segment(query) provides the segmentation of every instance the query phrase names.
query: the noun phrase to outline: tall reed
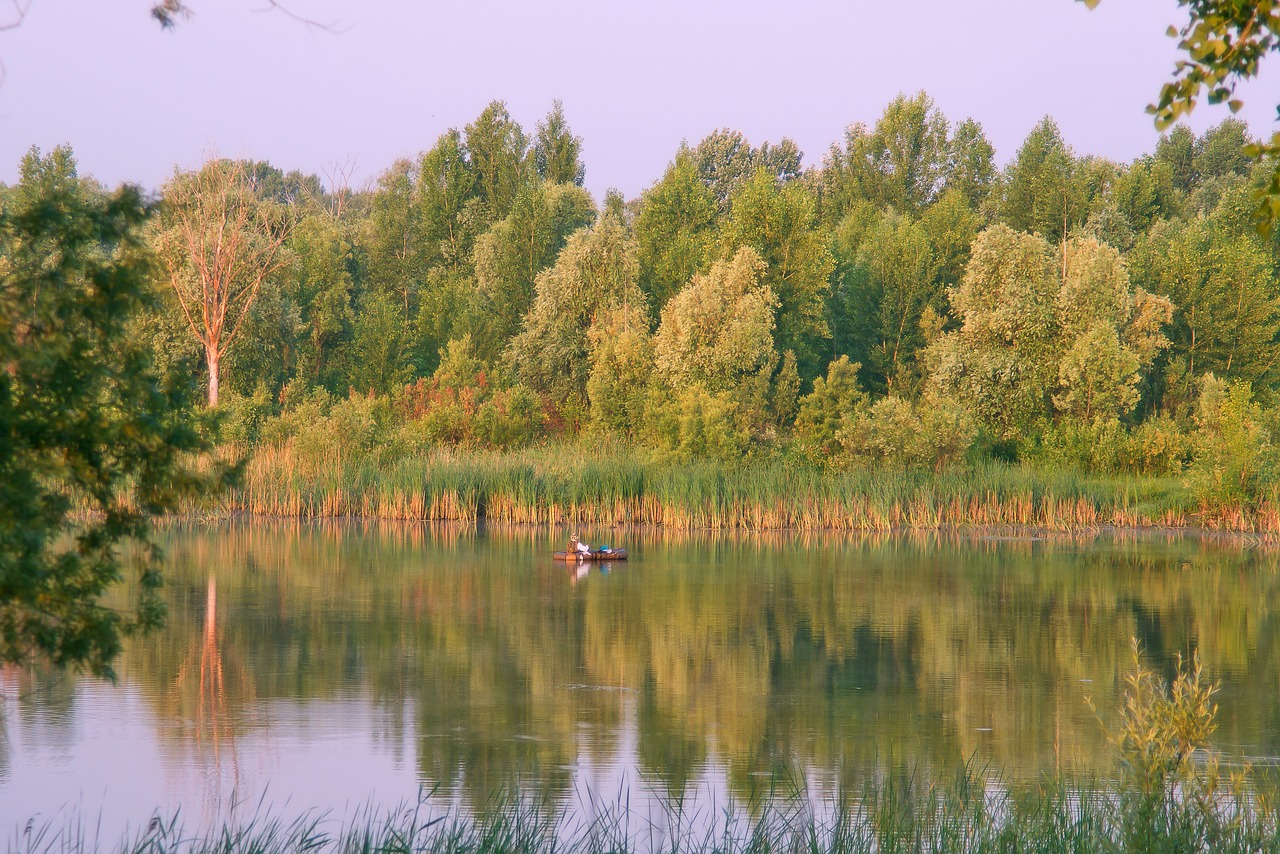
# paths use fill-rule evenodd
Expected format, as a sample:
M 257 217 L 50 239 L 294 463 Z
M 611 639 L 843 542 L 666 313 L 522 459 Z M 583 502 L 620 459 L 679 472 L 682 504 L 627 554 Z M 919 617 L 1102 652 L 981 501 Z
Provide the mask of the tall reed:
M 303 453 L 288 445 L 259 447 L 248 460 L 241 484 L 214 504 L 187 507 L 188 513 L 214 516 L 240 514 L 298 518 L 365 518 L 591 526 L 651 525 L 684 530 L 792 530 L 880 531 L 1015 527 L 1070 532 L 1106 526 L 1180 528 L 1192 527 L 1280 536 L 1280 502 L 1268 501 L 1257 508 L 1227 507 L 1210 513 L 1199 510 L 1182 481 L 1170 478 L 1099 477 L 992 462 L 937 473 L 896 469 L 866 469 L 838 472 L 772 459 L 728 463 L 701 461 L 686 464 L 658 463 L 627 447 L 562 444 L 505 452 L 442 449 L 416 455 Z

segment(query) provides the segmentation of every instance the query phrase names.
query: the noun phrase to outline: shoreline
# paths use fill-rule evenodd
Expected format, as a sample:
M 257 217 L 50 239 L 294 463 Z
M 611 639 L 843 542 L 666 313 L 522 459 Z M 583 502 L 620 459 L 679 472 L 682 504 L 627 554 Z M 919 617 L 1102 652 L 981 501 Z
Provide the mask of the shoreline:
M 1190 525 L 1185 526 L 1104 524 L 1075 528 L 1048 528 L 1040 526 L 989 525 L 985 526 L 960 525 L 923 528 L 904 527 L 887 529 L 849 528 L 700 528 L 668 527 L 661 524 L 628 522 L 605 526 L 597 526 L 596 530 L 619 531 L 637 535 L 645 539 L 690 538 L 735 539 L 810 538 L 904 539 L 934 537 L 979 543 L 1028 543 L 1109 537 L 1119 540 L 1127 538 L 1182 539 L 1265 547 L 1280 546 L 1280 533 L 1265 533 Z M 456 528 L 478 533 L 490 529 L 507 533 L 558 530 L 582 526 L 570 521 L 538 522 L 491 521 L 483 518 L 476 520 L 392 518 L 354 514 L 329 516 L 289 516 L 237 511 L 230 515 L 196 514 L 174 514 L 156 519 L 157 524 L 176 527 L 249 526 L 261 524 L 270 526 L 321 528 L 336 526 L 390 527 L 429 530 Z

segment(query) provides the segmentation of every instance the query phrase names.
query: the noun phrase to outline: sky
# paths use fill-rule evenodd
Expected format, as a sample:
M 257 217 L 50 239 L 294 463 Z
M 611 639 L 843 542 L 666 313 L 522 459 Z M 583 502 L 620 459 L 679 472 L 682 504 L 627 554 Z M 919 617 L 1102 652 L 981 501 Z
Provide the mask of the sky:
M 0 182 L 16 181 L 19 160 L 29 148 L 71 144 L 84 173 L 111 185 L 130 180 L 154 190 L 177 168 L 194 168 L 208 156 L 246 157 L 325 176 L 347 173 L 354 188 L 373 181 L 396 160 L 429 149 L 444 130 L 469 124 L 491 100 L 502 100 L 529 134 L 559 98 L 573 132 L 582 138 L 587 187 L 599 199 L 613 186 L 632 199 L 659 178 L 683 139 L 693 144 L 718 127 L 737 128 L 754 144 L 791 137 L 814 165 L 852 122 L 873 124 L 896 93 L 926 91 L 952 123 L 971 117 L 981 122 L 1002 163 L 1010 159 L 1034 124 L 1051 114 L 1076 152 L 1127 161 L 1153 149 L 1158 136 L 1145 109 L 1169 77 L 1179 53 L 1165 29 L 1186 19 L 1174 0 L 1104 0 L 1092 12 L 1075 0 L 920 0 L 908 4 L 859 0 L 632 0 L 281 0 L 293 14 L 330 25 L 316 28 L 269 7 L 268 0 L 188 0 L 195 16 L 166 32 L 147 14 L 152 0 L 0 0 L 0 25 L 16 22 L 16 8 L 28 7 L 19 25 L 0 31 Z M 1260 78 L 1240 88 L 1244 118 L 1256 135 L 1273 133 L 1280 92 L 1280 57 L 1270 57 Z M 1189 123 L 1199 132 L 1229 116 L 1225 108 L 1200 104 Z

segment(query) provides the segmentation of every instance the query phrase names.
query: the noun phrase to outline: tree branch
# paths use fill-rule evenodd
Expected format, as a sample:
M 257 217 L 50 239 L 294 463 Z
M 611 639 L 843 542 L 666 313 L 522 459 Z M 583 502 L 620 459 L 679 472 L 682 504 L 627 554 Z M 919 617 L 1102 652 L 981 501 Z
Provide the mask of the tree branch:
M 15 29 L 21 26 L 30 8 L 31 0 L 24 3 L 19 0 L 10 0 L 10 4 L 13 9 L 13 19 L 0 23 L 0 31 Z

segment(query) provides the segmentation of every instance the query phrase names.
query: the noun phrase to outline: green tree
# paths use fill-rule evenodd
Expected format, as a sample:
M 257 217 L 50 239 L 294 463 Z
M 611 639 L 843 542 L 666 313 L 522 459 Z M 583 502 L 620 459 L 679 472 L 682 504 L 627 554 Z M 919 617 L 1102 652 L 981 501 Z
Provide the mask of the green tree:
M 799 182 L 779 184 L 774 176 L 761 169 L 734 195 L 730 217 L 724 228 L 722 239 L 727 255 L 736 253 L 740 247 L 751 247 L 766 265 L 763 282 L 779 300 L 776 339 L 778 351 L 793 351 L 802 377 L 812 378 L 822 369 L 820 353 L 826 352 L 830 334 L 826 321 L 826 299 L 835 263 L 818 228 L 815 199 L 810 189 Z
M 1176 398 L 1191 400 L 1195 378 L 1209 372 L 1225 379 L 1250 382 L 1258 393 L 1269 396 L 1277 379 L 1276 342 L 1280 327 L 1280 291 L 1268 252 L 1256 235 L 1241 234 L 1223 225 L 1220 213 L 1186 222 L 1175 221 L 1158 223 L 1147 238 L 1134 250 L 1132 268 L 1144 289 L 1168 297 L 1178 308 L 1170 332 L 1170 357 L 1175 361 Z
M 894 393 L 908 381 L 908 366 L 914 361 L 915 353 L 925 343 L 919 321 L 926 307 L 942 308 L 943 285 L 933 278 L 934 257 L 928 236 L 920 225 L 909 218 L 890 211 L 869 232 L 859 252 L 859 262 L 866 272 L 865 282 L 870 291 L 868 302 L 874 306 L 873 325 L 874 333 L 867 356 L 875 387 Z
M 402 313 L 408 317 L 416 306 L 424 264 L 417 255 L 424 242 L 419 239 L 413 205 L 416 179 L 413 162 L 401 158 L 379 177 L 377 189 L 373 195 L 363 243 L 368 257 L 366 266 L 369 286 L 391 296 L 400 302 Z
M 1170 27 L 1168 31 L 1186 57 L 1176 62 L 1173 80 L 1162 85 L 1158 100 L 1147 108 L 1154 115 L 1157 128 L 1164 131 L 1192 111 L 1205 90 L 1209 104 L 1226 103 L 1234 114 L 1243 104 L 1234 96 L 1237 83 L 1257 76 L 1263 56 L 1280 49 L 1280 2 L 1273 0 L 1179 0 L 1179 5 L 1188 8 L 1188 21 L 1180 28 Z M 1255 197 L 1257 202 L 1256 221 L 1263 232 L 1270 232 L 1280 215 L 1280 130 L 1265 144 L 1250 143 L 1241 149 L 1245 155 L 1262 165 L 1265 178 Z M 1092 9 L 1100 0 L 1081 0 Z
M 1196 140 L 1193 152 L 1193 170 L 1198 182 L 1233 176 L 1248 176 L 1251 162 L 1245 151 L 1254 141 L 1249 134 L 1247 124 L 1237 119 L 1230 118 L 1208 129 Z
M 971 258 L 960 284 L 949 290 L 950 301 L 962 327 L 937 339 L 929 348 L 930 383 L 935 394 L 964 401 L 984 425 L 1003 438 L 1017 438 L 1048 413 L 1049 395 L 1058 378 L 1054 358 L 1057 282 L 1050 265 L 1049 247 L 1042 237 L 1013 231 L 1005 225 L 996 225 L 979 234 L 973 243 Z
M 639 266 L 640 285 L 657 311 L 697 273 L 704 271 L 713 256 L 717 236 L 718 210 L 714 195 L 701 181 L 693 154 L 683 147 L 665 171 L 662 178 L 644 193 L 634 226 Z
M 919 92 L 911 98 L 901 93 L 889 103 L 871 135 L 866 151 L 871 160 L 876 181 L 872 197 L 880 204 L 906 213 L 917 214 L 933 201 L 941 190 L 947 171 L 949 153 L 947 120 L 927 94 Z M 980 158 L 981 152 L 968 152 Z
M 958 191 L 973 210 L 978 211 L 982 210 L 996 182 L 997 172 L 994 163 L 994 148 L 986 136 L 981 124 L 971 119 L 967 119 L 955 126 L 948 148 L 948 165 L 944 187 Z
M 520 379 L 534 390 L 549 395 L 556 404 L 584 410 L 587 400 L 587 382 L 592 370 L 591 330 L 599 322 L 622 323 L 624 333 L 633 325 L 647 333 L 649 324 L 643 294 L 637 285 L 638 271 L 634 244 L 621 223 L 610 215 L 570 237 L 553 266 L 537 275 L 536 295 L 521 332 L 511 343 L 509 357 Z M 604 334 L 603 326 L 596 334 L 597 340 Z
M 311 385 L 320 385 L 336 393 L 346 389 L 339 374 L 337 356 L 340 347 L 349 339 L 354 319 L 353 302 L 354 284 L 351 272 L 353 250 L 336 222 L 325 216 L 311 215 L 299 222 L 290 237 L 291 264 L 288 273 L 297 290 L 305 333 L 298 356 L 297 372 Z
M 814 458 L 829 460 L 839 451 L 837 435 L 842 426 L 851 420 L 857 411 L 869 403 L 867 396 L 858 383 L 857 375 L 860 366 L 844 355 L 830 363 L 826 377 L 816 377 L 811 392 L 800 399 L 795 425 L 795 434 L 803 449 Z
M 846 130 L 844 149 L 833 145 L 825 162 L 821 182 L 824 189 L 824 218 L 829 222 L 843 217 L 857 198 L 869 200 L 878 208 L 890 207 L 916 216 L 938 196 L 946 181 L 953 152 L 948 139 L 949 127 L 947 120 L 927 94 L 920 92 L 913 96 L 898 95 L 887 107 L 873 130 L 857 123 Z M 984 179 L 981 129 L 969 124 L 965 129 L 964 149 L 958 150 L 957 179 L 971 182 L 973 192 Z
M 1115 419 L 1130 412 L 1139 400 L 1140 371 L 1150 368 L 1157 354 L 1170 344 L 1163 331 L 1173 315 L 1173 305 L 1167 298 L 1155 296 L 1132 286 L 1118 250 L 1091 238 L 1072 238 L 1062 247 L 1060 263 L 1061 278 L 1056 299 L 1058 349 L 1058 392 L 1053 398 L 1056 410 L 1084 423 Z
M 535 181 L 522 187 L 508 216 L 493 226 L 477 240 L 475 251 L 478 305 L 472 309 L 472 337 L 478 354 L 487 361 L 495 359 L 518 329 L 533 302 L 535 277 L 553 263 L 569 236 L 595 219 L 594 205 L 588 193 L 577 185 L 551 184 Z
M 766 265 L 757 252 L 744 246 L 730 260 L 714 263 L 708 273 L 698 275 L 663 308 L 660 326 L 654 338 L 654 364 L 658 376 L 674 389 L 699 384 L 712 392 L 734 390 L 748 377 L 775 365 L 778 358 L 773 336 L 778 299 L 765 280 Z
M 1076 178 L 1077 164 L 1074 155 L 1063 139 L 1056 123 L 1047 115 L 1029 134 L 1006 171 L 1004 182 L 1004 198 L 1000 208 L 1000 219 L 1014 230 L 1038 233 L 1051 242 L 1058 242 L 1076 225 L 1083 221 L 1086 215 L 1085 199 Z
M 465 127 L 466 146 L 471 166 L 475 171 L 479 190 L 478 194 L 486 209 L 488 222 L 496 222 L 507 217 L 515 203 L 517 195 L 527 179 L 526 173 L 528 141 L 522 127 L 510 117 L 504 102 L 494 101 L 487 106 L 472 124 Z
M 1176 188 L 1172 164 L 1161 161 L 1158 157 L 1140 159 L 1121 171 L 1107 195 L 1132 229 L 1140 233 L 1147 232 L 1156 220 L 1174 217 L 1179 212 L 1180 202 Z M 1122 250 L 1130 247 L 1116 246 Z
M 150 547 L 149 519 L 174 508 L 182 495 L 203 483 L 185 468 L 184 456 L 206 448 L 193 419 L 188 387 L 160 376 L 140 336 L 131 328 L 152 305 L 147 282 L 149 267 L 142 231 L 149 211 L 137 188 L 126 187 L 106 195 L 78 176 L 71 150 L 60 147 L 45 158 L 35 148 L 22 160 L 19 183 L 0 201 L 0 661 L 24 663 L 43 656 L 59 666 L 78 666 L 109 677 L 123 636 L 157 627 L 163 616 L 155 549 Z M 114 595 L 127 570 L 137 574 L 136 599 L 124 610 Z M 142 544 L 136 559 L 126 557 L 120 546 L 131 540 Z
M 1195 413 L 1194 458 L 1187 475 L 1193 492 L 1206 509 L 1251 506 L 1263 498 L 1275 475 L 1271 434 L 1266 425 L 1261 407 L 1254 401 L 1250 384 L 1241 381 L 1229 382 L 1208 373 L 1200 381 Z
M 592 427 L 601 432 L 634 436 L 643 425 L 646 397 L 653 364 L 652 341 L 648 326 L 648 317 L 642 305 L 624 305 L 598 313 L 588 332 L 590 343 L 589 356 L 591 369 L 587 384 L 587 392 L 590 403 L 590 420 Z
M 452 273 L 464 272 L 469 266 L 477 225 L 469 204 L 478 192 L 477 174 L 469 159 L 462 137 L 457 130 L 450 130 L 440 136 L 433 148 L 420 158 L 416 171 L 416 182 L 411 200 L 412 238 L 424 254 L 416 261 L 420 266 L 445 269 Z
M 1186 124 L 1178 124 L 1170 129 L 1168 133 L 1162 134 L 1157 144 L 1155 155 L 1156 160 L 1167 165 L 1171 170 L 1174 186 L 1184 194 L 1190 192 L 1196 181 L 1194 162 L 1195 134 Z
M 387 394 L 404 386 L 412 376 L 406 320 L 399 304 L 384 293 L 370 292 L 364 295 L 356 309 L 348 380 L 356 391 Z
M 532 152 L 538 175 L 547 182 L 582 185 L 585 177 L 585 167 L 580 158 L 582 139 L 573 135 L 564 116 L 562 102 L 557 99 L 547 117 L 537 125 L 536 134 Z

